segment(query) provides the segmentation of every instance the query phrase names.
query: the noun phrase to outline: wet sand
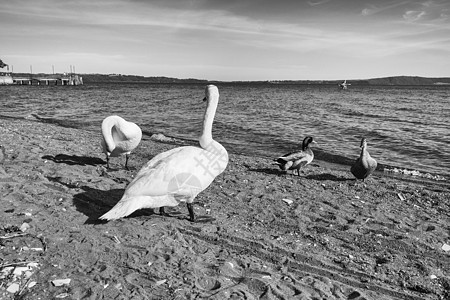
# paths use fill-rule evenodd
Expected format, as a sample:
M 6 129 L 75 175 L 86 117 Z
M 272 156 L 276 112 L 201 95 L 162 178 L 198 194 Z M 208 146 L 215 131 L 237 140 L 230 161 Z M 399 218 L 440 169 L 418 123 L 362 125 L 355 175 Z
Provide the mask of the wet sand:
M 179 146 L 175 143 L 157 141 L 146 136 L 129 160 L 130 171 L 124 169 L 125 158 L 111 158 L 111 170 L 106 170 L 106 161 L 100 149 L 100 133 L 26 120 L 0 119 L 0 234 L 0 299 L 357 299 L 450 299 L 450 223 L 450 182 L 434 181 L 412 176 L 394 177 L 378 171 L 365 182 L 355 182 L 347 166 L 336 166 L 317 160 L 305 168 L 300 177 L 281 173 L 270 159 L 231 154 L 228 168 L 193 203 L 198 222 L 188 222 L 188 212 L 185 204 L 165 210 L 172 216 L 164 217 L 149 210 L 138 211 L 125 219 L 100 223 L 97 218 L 108 211 L 121 197 L 127 185 L 143 164 L 160 152 Z

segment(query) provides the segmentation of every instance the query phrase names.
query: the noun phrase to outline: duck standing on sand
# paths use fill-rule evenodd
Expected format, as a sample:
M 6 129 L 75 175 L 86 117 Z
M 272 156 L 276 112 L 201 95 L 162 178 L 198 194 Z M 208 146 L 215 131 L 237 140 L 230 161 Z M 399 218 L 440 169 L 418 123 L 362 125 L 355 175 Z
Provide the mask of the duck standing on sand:
M 373 173 L 377 166 L 377 161 L 373 158 L 372 158 L 367 150 L 367 142 L 366 138 L 362 138 L 360 146 L 361 147 L 361 151 L 360 155 L 357 159 L 353 165 L 350 170 L 353 175 L 358 179 L 362 179 L 363 180 Z
M 103 152 L 106 154 L 107 166 L 109 170 L 109 157 L 116 157 L 125 153 L 126 157 L 125 167 L 128 171 L 128 165 L 129 155 L 140 143 L 142 136 L 142 132 L 139 126 L 134 123 L 129 122 L 118 116 L 110 116 L 104 119 L 102 123 L 102 132 L 103 138 L 101 143 Z
M 310 147 L 311 142 L 312 143 L 316 144 L 316 141 L 313 140 L 313 137 L 307 136 L 303 141 L 302 146 L 302 150 L 289 153 L 275 159 L 275 164 L 279 165 L 280 169 L 287 172 L 287 170 L 297 170 L 297 175 L 300 176 L 299 172 L 302 167 L 307 165 L 312 162 L 314 158 L 314 154 Z
M 204 114 L 202 134 L 199 139 L 200 147 L 190 146 L 179 147 L 159 154 L 149 161 L 138 173 L 135 178 L 127 187 L 122 198 L 111 210 L 100 217 L 100 219 L 109 220 L 121 218 L 129 215 L 138 209 L 147 208 L 160 208 L 161 215 L 165 215 L 164 206 L 176 206 L 181 202 L 186 202 L 191 222 L 195 220 L 192 202 L 199 193 L 207 188 L 219 174 L 224 171 L 228 163 L 228 154 L 225 148 L 212 138 L 212 126 L 219 99 L 218 87 L 209 84 L 206 88 L 206 96 L 207 106 Z

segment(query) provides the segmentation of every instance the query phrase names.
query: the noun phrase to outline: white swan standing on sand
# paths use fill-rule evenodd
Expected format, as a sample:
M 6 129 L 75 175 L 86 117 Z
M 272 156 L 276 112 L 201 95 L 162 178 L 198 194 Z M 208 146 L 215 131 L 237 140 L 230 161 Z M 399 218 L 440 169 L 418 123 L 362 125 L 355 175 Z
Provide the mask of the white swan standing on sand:
M 116 157 L 125 154 L 126 156 L 125 168 L 128 169 L 128 161 L 130 152 L 137 147 L 141 140 L 142 136 L 142 131 L 136 123 L 129 122 L 118 116 L 109 116 L 102 121 L 102 132 L 103 138 L 101 143 L 103 152 L 106 154 L 107 168 L 109 168 L 109 157 Z
M 100 217 L 100 219 L 108 220 L 121 218 L 129 215 L 138 209 L 147 208 L 160 208 L 160 213 L 165 215 L 164 206 L 176 206 L 181 202 L 186 202 L 191 222 L 195 220 L 192 203 L 196 196 L 210 185 L 216 177 L 224 171 L 228 163 L 228 154 L 225 148 L 212 138 L 212 126 L 219 99 L 218 87 L 209 84 L 206 88 L 206 96 L 207 106 L 204 115 L 202 134 L 199 139 L 200 147 L 190 146 L 179 147 L 159 154 L 149 161 L 138 173 L 135 178 L 127 187 L 122 198 L 111 210 Z
M 372 158 L 367 150 L 367 142 L 366 138 L 362 138 L 360 146 L 361 150 L 360 156 L 357 158 L 355 162 L 350 169 L 352 174 L 354 175 L 356 179 L 361 179 L 364 181 L 368 176 L 374 172 L 377 166 L 377 161 L 373 158 Z

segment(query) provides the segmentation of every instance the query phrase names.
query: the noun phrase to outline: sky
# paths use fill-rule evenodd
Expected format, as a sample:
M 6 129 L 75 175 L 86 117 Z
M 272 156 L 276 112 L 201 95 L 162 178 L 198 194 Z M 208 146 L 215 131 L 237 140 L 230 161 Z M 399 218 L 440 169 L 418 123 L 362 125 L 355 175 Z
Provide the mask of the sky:
M 364 79 L 394 76 L 450 77 L 450 0 L 187 0 L 13 0 L 0 2 L 0 58 L 13 72 L 54 73 L 68 72 L 72 69 L 79 73 L 119 74 L 231 81 L 274 80 L 323 80 Z

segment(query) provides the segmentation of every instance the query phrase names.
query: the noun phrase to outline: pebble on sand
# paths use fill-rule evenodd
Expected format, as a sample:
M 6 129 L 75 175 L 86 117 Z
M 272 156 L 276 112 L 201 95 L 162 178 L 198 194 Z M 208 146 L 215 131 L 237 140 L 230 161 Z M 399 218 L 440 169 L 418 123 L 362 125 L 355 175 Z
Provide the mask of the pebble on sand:
M 57 286 L 69 285 L 71 281 L 71 279 L 55 279 L 57 280 L 53 280 L 52 283 L 54 286 L 59 287 Z
M 283 201 L 290 205 L 291 204 L 293 203 L 293 200 L 287 199 L 286 198 L 282 199 Z
M 17 283 L 12 283 L 7 289 L 8 292 L 11 293 L 15 293 L 19 291 L 20 287 L 21 286 Z
M 445 252 L 450 251 L 450 245 L 445 243 L 444 243 L 442 247 L 442 250 L 447 251 Z

